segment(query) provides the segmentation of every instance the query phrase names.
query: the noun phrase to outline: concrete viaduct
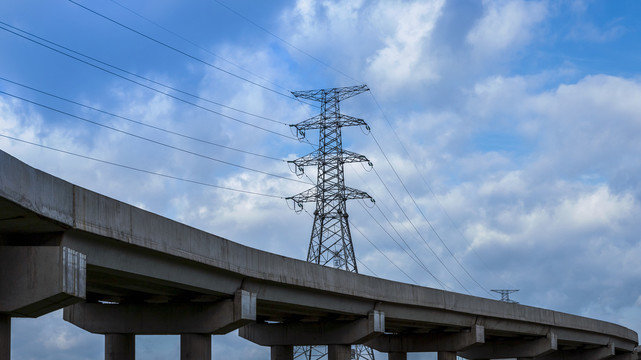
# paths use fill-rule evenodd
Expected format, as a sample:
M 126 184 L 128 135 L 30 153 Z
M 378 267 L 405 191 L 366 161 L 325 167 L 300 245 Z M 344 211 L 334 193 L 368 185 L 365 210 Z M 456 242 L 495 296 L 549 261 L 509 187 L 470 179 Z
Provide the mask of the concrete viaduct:
M 0 151 L 0 360 L 10 360 L 11 317 L 36 317 L 64 307 L 64 320 L 90 332 L 105 335 L 105 359 L 135 359 L 135 334 L 180 334 L 181 359 L 211 359 L 211 336 L 239 329 L 239 336 L 258 344 L 271 347 L 271 359 L 292 359 L 294 345 L 328 345 L 328 360 L 349 360 L 351 344 L 365 344 L 387 354 L 390 360 L 407 359 L 407 352 L 438 352 L 438 359 L 488 359 L 507 358 L 530 359 L 638 360 L 638 336 L 634 331 L 615 324 L 543 309 L 454 293 L 366 276 L 320 266 L 247 247 L 170 220 L 79 187 L 30 167 Z

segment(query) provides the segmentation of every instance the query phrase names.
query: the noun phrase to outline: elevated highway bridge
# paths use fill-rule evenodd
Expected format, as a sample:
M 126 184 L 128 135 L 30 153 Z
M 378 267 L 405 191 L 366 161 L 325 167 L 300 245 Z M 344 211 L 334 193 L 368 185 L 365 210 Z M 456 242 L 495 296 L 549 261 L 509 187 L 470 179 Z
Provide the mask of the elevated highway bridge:
M 469 359 L 517 358 L 522 359 L 585 359 L 638 360 L 638 336 L 634 331 L 615 324 L 549 310 L 417 286 L 333 269 L 247 247 L 87 190 L 30 167 L 5 153 L 0 152 L 0 360 L 10 360 L 11 317 L 36 317 L 63 308 L 65 320 L 92 333 L 105 334 L 105 359 L 135 359 L 135 334 L 176 334 L 181 336 L 181 359 L 211 359 L 211 336 L 238 330 L 241 337 L 258 344 L 271 347 L 271 359 L 292 359 L 295 345 L 328 345 L 328 360 L 349 360 L 351 344 L 365 344 L 388 355 L 389 360 L 404 360 L 410 352 L 437 352 L 439 359 L 454 359 L 459 356 Z

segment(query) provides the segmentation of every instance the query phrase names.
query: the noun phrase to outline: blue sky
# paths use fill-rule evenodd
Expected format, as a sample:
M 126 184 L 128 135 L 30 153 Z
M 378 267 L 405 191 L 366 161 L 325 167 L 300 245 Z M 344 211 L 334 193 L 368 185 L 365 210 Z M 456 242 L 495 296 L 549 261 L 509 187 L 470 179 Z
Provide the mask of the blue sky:
M 311 146 L 294 140 L 288 126 L 314 116 L 319 110 L 286 97 L 289 91 L 368 84 L 371 91 L 341 103 L 343 113 L 367 120 L 372 134 L 349 128 L 344 131 L 344 147 L 369 157 L 376 172 L 358 165 L 346 167 L 346 185 L 366 191 L 376 199 L 376 208 L 354 200 L 348 207 L 360 273 L 487 297 L 490 289 L 521 289 L 511 296 L 520 303 L 607 320 L 641 331 L 641 222 L 641 22 L 641 1 L 468 1 L 464 0 L 382 1 L 128 1 L 68 1 L 24 1 L 0 2 L 0 148 L 28 164 L 79 185 L 249 246 L 304 260 L 313 221 L 305 212 L 295 214 L 283 199 L 311 186 L 291 173 L 286 161 L 311 152 Z M 101 359 L 103 340 L 65 323 L 58 312 L 36 319 L 13 319 L 14 359 Z M 269 350 L 249 344 L 233 334 L 214 338 L 214 353 L 229 359 L 268 359 Z M 176 337 L 139 337 L 137 350 L 139 359 L 174 359 L 178 350 Z M 215 185 L 206 186 L 155 175 L 149 172 Z M 30 144 L 24 141 L 84 156 L 80 157 Z M 105 161 L 143 170 L 147 173 L 111 165 Z M 254 196 L 218 187 L 261 193 Z M 410 359 L 429 359 L 431 355 L 413 354 Z

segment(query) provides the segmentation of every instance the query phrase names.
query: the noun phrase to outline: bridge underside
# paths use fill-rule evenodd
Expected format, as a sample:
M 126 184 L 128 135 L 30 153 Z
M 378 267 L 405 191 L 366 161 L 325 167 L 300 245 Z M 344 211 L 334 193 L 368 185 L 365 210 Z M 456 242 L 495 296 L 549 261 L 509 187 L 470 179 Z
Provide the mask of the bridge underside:
M 440 359 L 455 359 L 457 355 L 469 359 L 517 358 L 522 359 L 638 359 L 636 333 L 618 325 L 538 308 L 486 299 L 394 282 L 319 266 L 242 246 L 75 186 L 31 168 L 0 152 L 0 360 L 10 360 L 11 317 L 36 317 L 64 307 L 64 319 L 92 333 L 105 334 L 105 359 L 134 359 L 135 335 L 152 334 L 181 334 L 181 359 L 211 359 L 211 336 L 239 329 L 240 337 L 271 348 L 272 359 L 291 359 L 295 345 L 329 345 L 329 359 L 350 359 L 350 344 L 365 344 L 388 355 L 389 360 L 404 360 L 410 352 L 438 352 Z

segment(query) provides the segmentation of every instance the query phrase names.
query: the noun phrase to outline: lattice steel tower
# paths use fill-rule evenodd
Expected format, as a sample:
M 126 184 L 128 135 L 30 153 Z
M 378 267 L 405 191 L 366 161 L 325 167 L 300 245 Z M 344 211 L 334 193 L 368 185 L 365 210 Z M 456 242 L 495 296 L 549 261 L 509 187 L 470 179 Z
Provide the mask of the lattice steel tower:
M 340 114 L 340 101 L 370 90 L 364 85 L 359 86 L 292 92 L 295 97 L 320 102 L 321 108 L 320 114 L 295 125 L 290 125 L 295 128 L 300 140 L 305 137 L 306 130 L 319 130 L 318 149 L 307 155 L 289 162 L 294 164 L 296 173 L 303 173 L 306 166 L 317 166 L 317 179 L 316 186 L 289 198 L 300 207 L 306 202 L 315 202 L 314 220 L 307 257 L 307 261 L 352 272 L 358 272 L 351 236 L 346 207 L 346 200 L 355 199 L 372 199 L 366 192 L 344 186 L 344 163 L 370 162 L 365 156 L 344 150 L 342 146 L 341 128 L 348 126 L 367 126 L 364 120 Z M 312 360 L 325 359 L 327 352 L 326 347 L 318 346 L 295 347 L 294 357 Z M 359 345 L 352 349 L 352 359 L 374 359 L 373 351 L 367 347 Z
M 490 291 L 492 291 L 501 294 L 501 301 L 517 304 L 519 303 L 511 299 L 510 298 L 510 294 L 519 291 L 518 289 L 497 289 L 493 290 Z

